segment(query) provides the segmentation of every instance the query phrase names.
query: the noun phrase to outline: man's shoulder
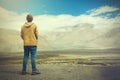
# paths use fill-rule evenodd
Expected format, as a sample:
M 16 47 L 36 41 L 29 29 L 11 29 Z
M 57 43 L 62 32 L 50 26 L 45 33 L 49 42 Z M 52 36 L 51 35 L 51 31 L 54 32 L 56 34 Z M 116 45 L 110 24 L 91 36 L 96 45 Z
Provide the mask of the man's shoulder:
M 35 28 L 37 28 L 37 26 L 34 22 L 32 26 Z
M 34 23 L 33 22 L 33 26 L 37 27 L 38 26 Z
M 25 23 L 23 24 L 22 24 L 21 28 L 24 28 L 25 27 Z

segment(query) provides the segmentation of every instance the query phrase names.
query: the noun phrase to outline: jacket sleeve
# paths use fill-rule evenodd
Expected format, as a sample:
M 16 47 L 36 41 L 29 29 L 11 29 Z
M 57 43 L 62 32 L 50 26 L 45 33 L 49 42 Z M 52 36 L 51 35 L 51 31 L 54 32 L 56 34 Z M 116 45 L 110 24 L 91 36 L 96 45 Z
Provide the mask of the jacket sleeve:
M 23 40 L 23 28 L 21 26 L 21 30 L 20 35 Z
M 35 30 L 35 36 L 37 40 L 38 38 L 38 29 L 36 25 Z

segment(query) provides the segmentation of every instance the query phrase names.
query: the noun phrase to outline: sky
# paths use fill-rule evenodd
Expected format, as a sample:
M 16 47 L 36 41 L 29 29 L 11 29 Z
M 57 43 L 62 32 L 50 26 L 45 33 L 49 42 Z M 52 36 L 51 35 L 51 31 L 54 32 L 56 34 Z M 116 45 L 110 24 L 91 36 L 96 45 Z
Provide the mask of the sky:
M 120 24 L 120 0 L 0 0 L 0 19 L 1 17 L 0 24 L 0 28 L 14 29 L 20 31 L 21 28 L 20 27 L 24 24 L 26 15 L 30 13 L 31 14 L 34 16 L 34 21 L 37 25 L 41 33 L 45 33 L 49 31 L 53 31 L 57 28 L 65 26 L 73 26 L 77 24 L 86 23 L 92 24 L 99 29 L 106 30 L 106 31 L 110 28 L 115 26 L 119 26 L 117 25 Z
M 97 8 L 101 6 L 105 6 L 106 5 L 116 7 L 120 7 L 120 0 L 91 0 L 93 1 L 87 0 L 0 0 L 0 4 L 2 8 L 3 6 L 3 8 L 17 12 L 21 14 L 22 13 L 30 13 L 34 15 L 42 15 L 46 14 L 53 15 L 68 14 L 75 16 L 80 16 L 78 15 L 83 14 L 92 9 Z

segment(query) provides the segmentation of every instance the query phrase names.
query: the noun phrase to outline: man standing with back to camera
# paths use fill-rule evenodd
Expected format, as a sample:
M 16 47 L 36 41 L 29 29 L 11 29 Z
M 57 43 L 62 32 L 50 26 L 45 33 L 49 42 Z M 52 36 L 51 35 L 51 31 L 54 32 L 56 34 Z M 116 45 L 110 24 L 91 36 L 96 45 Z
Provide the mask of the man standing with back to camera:
M 30 14 L 29 13 L 26 17 L 27 22 L 24 22 L 26 23 L 22 26 L 21 31 L 21 38 L 23 39 L 24 47 L 24 55 L 23 62 L 22 75 L 25 75 L 27 73 L 26 70 L 29 57 L 30 52 L 31 54 L 31 59 L 32 71 L 32 75 L 39 74 L 41 73 L 37 70 L 36 65 L 36 59 L 37 47 L 38 33 L 37 26 L 32 22 L 33 20 L 33 16 Z

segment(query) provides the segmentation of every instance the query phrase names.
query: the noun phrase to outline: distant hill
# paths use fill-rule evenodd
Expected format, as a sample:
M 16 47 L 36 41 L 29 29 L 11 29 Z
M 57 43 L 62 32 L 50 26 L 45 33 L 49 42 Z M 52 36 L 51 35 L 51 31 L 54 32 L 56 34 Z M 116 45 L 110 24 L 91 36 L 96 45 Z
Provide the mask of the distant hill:
M 38 51 L 46 50 L 48 51 L 53 50 L 51 51 L 64 50 L 78 50 L 78 51 L 83 49 L 84 50 L 88 50 L 92 49 L 93 50 L 97 50 L 99 49 L 104 51 L 109 50 L 119 50 L 120 48 L 120 26 L 114 27 L 111 28 L 104 32 L 105 31 L 100 31 L 99 29 L 95 28 L 96 27 L 92 24 L 84 23 L 83 24 L 79 24 L 72 26 L 68 26 L 60 27 L 56 29 L 51 32 L 45 33 L 47 34 L 41 35 L 39 36 L 38 45 Z M 23 51 L 23 45 L 22 40 L 20 36 L 20 32 L 19 31 L 4 29 L 0 29 L 0 52 L 8 51 L 11 52 L 18 52 Z
M 54 32 L 51 32 L 45 35 L 44 37 L 49 41 L 50 41 L 50 42 L 54 48 L 61 49 L 92 49 L 90 48 L 95 49 L 104 49 L 115 48 L 119 49 L 120 47 L 120 26 L 111 28 L 111 29 L 104 32 L 105 31 L 100 31 L 99 29 L 95 28 L 96 27 L 92 24 L 84 23 L 83 24 L 79 24 L 72 26 L 66 26 L 59 28 L 55 29 Z
M 23 51 L 23 42 L 20 36 L 20 32 L 18 31 L 6 29 L 0 29 L 0 52 L 19 52 Z M 48 43 L 45 39 L 40 36 L 39 37 L 38 43 L 39 41 L 38 46 L 38 52 L 40 50 L 44 50 L 51 49 L 50 45 Z
M 113 49 L 117 48 L 115 49 L 120 49 L 120 25 L 119 27 L 115 27 L 111 29 L 107 32 L 93 40 L 92 43 L 95 43 L 101 46 L 106 47 L 115 48 Z

